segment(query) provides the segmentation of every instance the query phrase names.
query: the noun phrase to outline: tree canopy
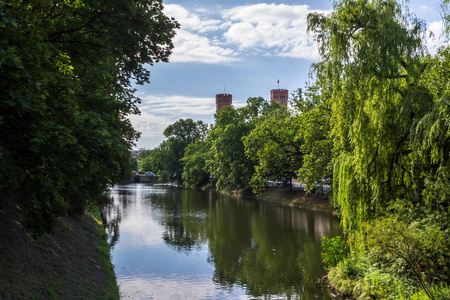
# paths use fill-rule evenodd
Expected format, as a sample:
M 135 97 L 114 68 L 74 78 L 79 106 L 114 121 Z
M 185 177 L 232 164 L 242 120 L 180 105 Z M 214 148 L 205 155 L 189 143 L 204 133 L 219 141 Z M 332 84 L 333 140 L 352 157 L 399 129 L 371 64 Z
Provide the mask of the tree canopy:
M 208 131 L 208 125 L 202 121 L 194 121 L 191 119 L 181 119 L 170 125 L 164 130 L 164 135 L 168 138 L 164 141 L 144 160 L 143 167 L 157 173 L 160 177 L 160 181 L 171 181 L 176 178 L 181 183 L 184 165 L 182 160 L 185 155 L 186 148 L 191 144 L 199 141 L 203 141 L 207 135 Z
M 320 80 L 327 80 L 333 111 L 332 126 L 336 155 L 334 173 L 334 199 L 341 209 L 344 228 L 356 228 L 363 221 L 374 217 L 383 212 L 389 203 L 400 198 L 412 200 L 418 191 L 418 185 L 412 168 L 410 139 L 414 123 L 421 118 L 430 109 L 432 101 L 430 95 L 418 82 L 426 66 L 425 57 L 421 40 L 421 35 L 424 31 L 423 23 L 402 14 L 402 6 L 393 0 L 381 1 L 357 0 L 359 1 L 337 1 L 334 6 L 335 10 L 329 17 L 314 13 L 309 16 L 309 29 L 316 33 L 322 60 L 314 66 Z
M 297 133 L 300 129 L 298 124 L 293 119 L 286 110 L 280 109 L 269 115 L 264 117 L 262 121 L 252 130 L 248 136 L 243 137 L 243 140 L 247 157 L 256 163 L 255 167 L 255 171 L 252 176 L 251 183 L 254 192 L 259 193 L 265 190 L 267 185 L 266 181 L 269 179 L 276 180 L 289 180 L 293 177 L 296 177 L 296 171 L 301 167 L 303 155 L 301 147 L 303 141 L 296 139 Z
M 208 137 L 211 141 L 211 148 L 206 163 L 206 167 L 214 177 L 217 186 L 220 190 L 233 191 L 241 190 L 250 187 L 250 182 L 255 170 L 255 162 L 245 154 L 245 146 L 243 140 L 247 136 L 253 131 L 262 118 L 281 107 L 276 103 L 271 103 L 260 97 L 252 97 L 247 100 L 247 105 L 237 109 L 230 106 L 222 108 L 215 116 L 216 122 Z
M 131 87 L 132 81 L 141 84 L 149 81 L 149 72 L 144 65 L 168 60 L 173 45 L 171 41 L 178 26 L 177 22 L 162 13 L 162 2 L 156 0 L 122 1 L 61 1 L 14 0 L 6 2 L 0 1 L 1 50 L 0 55 L 0 158 L 2 162 L 0 169 L 0 188 L 23 196 L 23 202 L 27 215 L 27 226 L 38 234 L 52 229 L 55 217 L 63 215 L 67 212 L 79 213 L 90 203 L 100 201 L 106 186 L 117 181 L 128 172 L 130 149 L 139 135 L 132 127 L 127 115 L 139 113 L 137 106 L 139 100 Z
M 356 275 L 346 276 L 335 281 L 350 280 L 373 283 L 371 275 L 387 274 L 370 288 L 360 285 L 357 292 L 373 294 L 375 298 L 447 299 L 450 292 L 449 262 L 450 196 L 448 192 L 450 155 L 447 86 L 449 70 L 449 47 L 444 45 L 434 57 L 428 53 L 422 39 L 426 32 L 425 23 L 410 14 L 405 1 L 385 0 L 345 0 L 334 2 L 334 11 L 328 15 L 313 13 L 308 16 L 309 30 L 315 34 L 322 59 L 313 66 L 315 74 L 315 85 L 326 100 L 330 117 L 330 134 L 333 144 L 333 200 L 341 215 L 341 223 L 350 243 L 349 257 L 342 258 L 330 274 L 333 282 L 336 277 L 332 274 L 357 267 Z M 403 289 L 402 282 L 408 282 L 408 291 Z M 389 281 L 396 283 L 386 289 Z

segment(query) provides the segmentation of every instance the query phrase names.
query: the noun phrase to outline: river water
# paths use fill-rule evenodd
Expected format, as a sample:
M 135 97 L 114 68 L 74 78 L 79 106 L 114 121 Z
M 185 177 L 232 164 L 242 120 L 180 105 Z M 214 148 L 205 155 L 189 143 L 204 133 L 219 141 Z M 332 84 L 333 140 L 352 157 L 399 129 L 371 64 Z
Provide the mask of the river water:
M 225 195 L 213 191 L 207 192 L 180 189 L 173 186 L 134 184 L 115 187 L 111 192 L 112 203 L 103 210 L 111 249 L 111 257 L 115 270 L 122 299 L 334 299 L 327 288 L 319 279 L 326 274 L 320 255 L 321 236 L 331 237 L 341 234 L 338 219 L 329 214 Z

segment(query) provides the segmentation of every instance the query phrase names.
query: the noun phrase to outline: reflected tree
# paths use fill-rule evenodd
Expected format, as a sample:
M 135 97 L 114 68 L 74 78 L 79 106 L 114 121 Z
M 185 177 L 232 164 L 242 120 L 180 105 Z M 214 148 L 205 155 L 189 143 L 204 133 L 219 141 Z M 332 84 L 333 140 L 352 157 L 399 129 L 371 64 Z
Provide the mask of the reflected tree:
M 184 191 L 180 194 L 177 190 L 173 191 L 169 190 L 166 194 L 151 194 L 149 200 L 158 217 L 160 224 L 164 227 L 163 240 L 174 249 L 178 251 L 190 251 L 200 247 L 205 242 L 206 238 L 205 229 L 206 215 L 199 212 L 206 211 L 202 199 L 194 197 L 193 191 Z M 172 201 L 167 201 L 167 197 L 172 198 Z
M 122 214 L 118 205 L 114 205 L 113 202 L 103 207 L 101 211 L 101 216 L 104 228 L 108 234 L 108 243 L 111 248 L 113 248 L 119 240 L 120 232 L 120 224 L 122 220 Z

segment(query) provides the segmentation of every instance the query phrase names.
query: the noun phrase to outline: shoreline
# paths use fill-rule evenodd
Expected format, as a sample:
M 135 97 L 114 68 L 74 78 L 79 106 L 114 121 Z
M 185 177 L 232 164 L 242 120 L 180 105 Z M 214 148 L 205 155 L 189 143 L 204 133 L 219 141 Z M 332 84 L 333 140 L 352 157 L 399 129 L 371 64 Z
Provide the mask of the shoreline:
M 249 194 L 237 194 L 237 196 L 280 204 L 295 207 L 330 213 L 334 215 L 337 215 L 336 209 L 331 205 L 328 195 L 324 193 L 307 194 L 305 191 L 299 190 L 287 190 L 280 187 L 269 187 L 261 195 Z M 222 191 L 218 191 L 212 183 L 209 183 L 205 185 L 197 188 L 204 191 L 212 190 L 224 194 L 229 194 Z
M 252 199 L 274 203 L 317 211 L 330 213 L 336 216 L 338 215 L 336 209 L 331 204 L 327 193 L 320 193 L 308 194 L 302 190 L 289 190 L 279 187 L 269 187 L 260 195 L 256 195 L 252 193 L 234 193 L 232 194 L 217 190 L 213 183 L 209 182 L 194 189 L 205 191 L 214 191 L 226 195 L 232 195 Z M 122 183 L 125 184 L 135 184 L 139 183 L 146 184 L 156 184 L 171 185 L 184 188 L 185 189 L 191 189 L 176 183 L 160 183 L 152 181 L 145 181 L 135 182 L 130 179 Z

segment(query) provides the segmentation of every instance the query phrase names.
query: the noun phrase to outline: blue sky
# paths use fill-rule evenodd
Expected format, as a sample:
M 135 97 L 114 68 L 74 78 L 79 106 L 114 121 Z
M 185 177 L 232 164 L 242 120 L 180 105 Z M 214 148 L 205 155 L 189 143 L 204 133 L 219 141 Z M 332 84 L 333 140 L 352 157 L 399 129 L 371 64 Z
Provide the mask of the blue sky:
M 271 89 L 278 88 L 277 80 L 281 80 L 278 87 L 287 89 L 291 92 L 305 86 L 312 63 L 318 60 L 317 48 L 312 36 L 306 32 L 306 18 L 308 13 L 316 11 L 326 13 L 332 10 L 332 3 L 328 0 L 279 1 L 275 2 L 224 0 L 165 0 L 165 14 L 174 17 L 180 23 L 181 27 L 174 40 L 175 47 L 169 63 L 160 63 L 147 67 L 151 72 L 150 84 L 136 87 L 138 96 L 143 100 L 140 106 L 141 116 L 131 116 L 132 125 L 143 134 L 135 147 L 151 149 L 158 146 L 164 139 L 163 132 L 166 127 L 180 119 L 190 118 L 203 121 L 209 124 L 214 123 L 215 103 L 215 95 L 225 91 L 233 95 L 233 105 L 238 107 L 244 105 L 247 98 L 260 96 L 268 100 Z M 440 41 L 439 37 L 442 31 L 442 25 L 439 10 L 439 0 L 410 0 L 409 5 L 410 11 L 419 18 L 427 21 L 427 25 L 436 34 L 433 39 L 427 36 L 430 52 L 434 52 Z

